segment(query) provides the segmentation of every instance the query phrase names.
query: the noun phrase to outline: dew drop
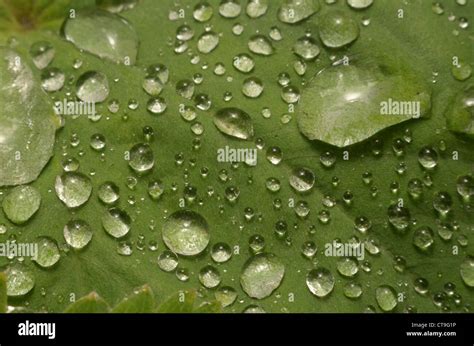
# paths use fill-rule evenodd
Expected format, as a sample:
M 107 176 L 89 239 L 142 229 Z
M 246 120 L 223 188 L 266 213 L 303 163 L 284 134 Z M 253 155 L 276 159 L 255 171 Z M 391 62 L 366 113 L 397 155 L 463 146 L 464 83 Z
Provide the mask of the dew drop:
M 276 256 L 270 253 L 260 253 L 248 259 L 244 265 L 242 273 L 240 277 L 240 281 L 242 288 L 247 295 L 252 298 L 261 299 L 265 298 L 271 295 L 274 290 L 278 288 L 282 281 L 285 273 L 285 268 L 283 264 Z
M 34 288 L 35 284 L 35 279 L 32 271 L 22 264 L 16 263 L 8 266 L 5 272 L 7 279 L 6 278 L 7 294 L 10 297 L 18 297 L 23 296 L 30 292 Z
M 102 102 L 108 97 L 109 93 L 109 86 L 107 77 L 103 73 L 95 71 L 88 71 L 80 76 L 76 83 L 76 94 L 79 99 L 85 102 L 93 103 Z
M 58 197 L 68 208 L 75 208 L 80 206 L 86 203 L 89 199 L 92 192 L 92 184 L 90 179 L 85 175 L 81 173 L 77 172 L 66 172 L 61 175 L 56 177 L 55 186 L 55 190 Z
M 79 219 L 75 219 L 68 222 L 65 226 L 63 232 L 64 238 L 67 244 L 71 247 L 78 250 L 82 249 L 88 245 L 92 239 L 93 235 L 92 229 L 89 224 L 85 221 Z
M 333 275 L 327 268 L 319 267 L 321 268 L 314 269 L 309 272 L 306 277 L 306 284 L 311 293 L 316 296 L 320 298 L 325 297 L 331 293 L 333 289 L 335 284 L 335 280 Z
M 237 138 L 244 139 L 248 139 L 252 137 L 254 132 L 252 119 L 249 115 L 240 109 L 236 108 L 225 108 L 220 110 L 215 114 L 214 119 L 214 123 L 217 128 L 223 133 L 230 136 Z
M 12 222 L 16 224 L 22 224 L 28 221 L 39 209 L 41 202 L 41 194 L 37 189 L 31 186 L 18 186 L 13 188 L 3 200 L 2 204 L 3 210 L 7 218 Z
M 101 219 L 104 230 L 110 235 L 115 238 L 121 238 L 128 234 L 130 230 L 132 221 L 129 215 L 124 210 L 117 208 L 111 208 L 105 212 Z
M 320 38 L 325 46 L 331 48 L 339 48 L 355 41 L 359 35 L 359 27 L 356 21 L 348 15 L 338 10 L 334 10 L 322 17 L 320 23 Z

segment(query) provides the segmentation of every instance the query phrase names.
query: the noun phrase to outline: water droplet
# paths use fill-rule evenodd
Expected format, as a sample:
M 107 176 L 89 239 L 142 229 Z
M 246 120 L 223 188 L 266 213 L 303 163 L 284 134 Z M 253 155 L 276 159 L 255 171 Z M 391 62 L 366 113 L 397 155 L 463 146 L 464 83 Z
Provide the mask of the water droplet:
M 91 136 L 90 143 L 91 148 L 97 151 L 101 151 L 105 148 L 106 144 L 106 140 L 104 135 L 97 133 Z
M 254 132 L 253 127 L 253 123 L 251 117 L 246 113 L 240 109 L 236 108 L 225 108 L 220 110 L 215 114 L 214 121 L 215 126 L 223 133 L 230 136 L 237 138 L 244 139 L 248 139 L 252 137 Z
M 54 92 L 60 90 L 64 86 L 65 78 L 65 74 L 60 69 L 53 67 L 44 70 L 41 74 L 41 85 L 43 89 L 48 92 Z
M 354 258 L 349 257 L 346 257 L 339 259 L 337 263 L 337 269 L 340 274 L 346 277 L 354 277 L 358 272 L 358 263 L 356 259 Z
M 320 155 L 320 161 L 323 166 L 328 168 L 333 167 L 336 161 L 336 157 L 332 152 L 328 151 L 325 152 Z
M 344 295 L 348 298 L 352 299 L 356 299 L 360 297 L 361 296 L 363 292 L 362 287 L 360 284 L 352 282 L 348 282 L 344 287 L 343 289 L 344 291 Z
M 72 220 L 67 223 L 64 228 L 63 232 L 64 238 L 69 246 L 73 248 L 78 250 L 82 249 L 89 244 L 93 236 L 92 229 L 88 223 L 79 219 L 75 219 L 77 220 Z
M 45 41 L 39 41 L 32 44 L 30 48 L 30 54 L 32 58 L 34 65 L 39 69 L 43 69 L 47 67 L 51 63 L 55 56 L 55 50 L 53 46 L 49 42 Z
M 454 99 L 450 104 L 445 114 L 448 130 L 455 132 L 465 134 L 469 137 L 474 137 L 474 85 L 470 85 L 458 92 Z
M 33 259 L 38 265 L 44 268 L 48 268 L 54 266 L 60 259 L 60 254 L 58 246 L 55 240 L 51 238 L 47 237 L 40 237 L 35 241 L 38 247 L 38 251 L 36 255 Z
M 155 114 L 163 114 L 167 108 L 167 104 L 165 100 L 161 97 L 153 97 L 152 99 L 151 97 L 147 103 L 147 109 L 150 113 Z
M 474 287 L 474 258 L 472 257 L 467 257 L 460 266 L 460 274 L 463 281 L 466 285 L 470 287 Z
M 7 278 L 6 282 L 7 288 L 7 295 L 10 297 L 18 297 L 23 296 L 30 292 L 34 288 L 35 284 L 35 279 L 32 271 L 22 264 L 16 263 L 8 266 L 5 272 Z
M 409 210 L 405 207 L 400 206 L 397 204 L 392 204 L 388 209 L 388 215 L 389 221 L 397 230 L 402 231 L 406 230 L 410 224 L 411 217 L 410 214 Z
M 414 234 L 413 235 L 413 243 L 416 247 L 422 251 L 426 251 L 431 248 L 432 244 L 434 243 L 433 232 L 431 228 L 426 226 L 424 226 L 415 230 Z
M 474 194 L 474 179 L 469 175 L 464 175 L 466 176 L 462 176 L 457 179 L 457 191 L 460 196 L 466 201 L 469 201 Z
M 92 184 L 90 179 L 85 175 L 81 173 L 77 172 L 66 172 L 61 175 L 56 177 L 55 186 L 55 190 L 58 197 L 68 208 L 74 208 L 78 207 L 82 205 L 88 201 L 92 192 Z
M 407 188 L 408 192 L 412 198 L 416 199 L 420 198 L 423 192 L 423 183 L 420 179 L 416 178 L 412 178 L 408 183 L 408 187 Z
M 285 23 L 294 24 L 299 22 L 310 17 L 319 10 L 319 2 L 311 0 L 285 0 L 278 10 L 278 18 L 281 22 Z
M 326 297 L 327 295 L 331 293 L 334 287 L 335 281 L 333 274 L 326 268 L 320 267 L 321 268 L 314 269 L 309 272 L 306 277 L 306 282 L 307 286 L 311 293 L 320 298 Z
M 107 205 L 110 205 L 115 203 L 120 197 L 120 191 L 118 186 L 114 183 L 109 181 L 110 182 L 105 182 L 102 184 L 100 186 L 97 193 L 99 198 L 101 202 Z
M 262 93 L 264 89 L 264 86 L 261 80 L 255 77 L 251 77 L 244 80 L 242 88 L 242 93 L 246 96 L 250 98 L 258 98 Z
M 296 191 L 300 192 L 304 192 L 308 191 L 313 188 L 316 179 L 314 174 L 309 168 L 301 167 L 293 169 L 289 179 L 290 184 Z
M 282 158 L 282 151 L 279 147 L 275 146 L 271 147 L 270 146 L 267 150 L 266 155 L 267 160 L 274 165 L 278 165 L 281 162 Z
M 320 37 L 325 46 L 332 48 L 338 48 L 346 45 L 356 40 L 359 35 L 359 27 L 356 21 L 348 15 L 338 10 L 334 10 L 322 17 L 320 23 Z
M 205 32 L 199 37 L 197 45 L 198 51 L 202 53 L 207 54 L 211 52 L 218 46 L 219 42 L 219 37 L 216 33 L 212 32 Z
M 247 15 L 251 18 L 257 18 L 263 16 L 267 12 L 268 8 L 268 0 L 250 0 L 247 5 L 246 10 Z
M 189 80 L 185 79 L 184 80 L 180 80 L 176 85 L 176 90 L 178 94 L 179 95 L 187 99 L 192 99 L 192 98 L 194 94 L 195 86 L 193 82 Z
M 419 152 L 418 156 L 418 160 L 422 167 L 426 169 L 432 169 L 436 167 L 438 163 L 438 155 L 436 151 L 431 147 L 425 146 Z
M 397 302 L 396 293 L 393 287 L 386 285 L 382 285 L 378 287 L 377 286 L 375 294 L 376 300 L 379 306 L 382 310 L 382 311 L 387 312 L 394 310 L 397 305 Z
M 427 280 L 423 278 L 416 278 L 414 282 L 414 288 L 415 290 L 418 294 L 425 295 L 428 291 L 429 284 Z
M 356 9 L 364 9 L 372 5 L 372 4 L 374 0 L 347 0 L 348 5 L 353 8 Z
M 101 219 L 103 227 L 108 234 L 115 238 L 121 238 L 128 234 L 130 230 L 132 221 L 129 215 L 124 210 L 117 208 L 111 208 L 105 212 Z
M 121 16 L 101 10 L 88 10 L 84 11 L 77 11 L 75 18 L 68 17 L 62 28 L 63 36 L 81 50 L 89 52 L 101 58 L 106 58 L 118 63 L 122 63 L 126 65 L 134 65 L 136 60 L 138 50 L 139 40 L 137 35 L 134 29 L 128 21 Z
M 16 224 L 22 224 L 28 221 L 39 209 L 41 202 L 41 195 L 37 189 L 31 186 L 18 186 L 13 188 L 3 200 L 2 204 L 3 210 L 7 218 L 12 222 Z
M 76 94 L 78 98 L 85 102 L 95 103 L 104 101 L 108 97 L 109 93 L 109 86 L 107 77 L 103 73 L 95 71 L 88 71 L 80 76 L 76 84 Z
M 272 54 L 274 50 L 270 40 L 265 36 L 261 35 L 255 35 L 250 38 L 250 39 L 248 43 L 249 50 L 254 53 L 260 55 L 267 56 Z
M 236 69 L 240 71 L 240 72 L 247 73 L 251 72 L 254 68 L 255 67 L 255 63 L 252 57 L 251 57 L 247 54 L 243 53 L 238 55 L 234 57 L 233 61 L 233 65 Z
M 194 35 L 194 30 L 188 25 L 182 25 L 177 29 L 176 34 L 176 38 L 179 40 L 184 41 L 188 41 L 192 39 Z
M 472 67 L 467 63 L 461 61 L 456 65 L 452 66 L 451 70 L 453 77 L 457 80 L 462 81 L 466 80 L 471 77 L 472 73 Z
M 245 293 L 252 298 L 261 299 L 265 298 L 271 295 L 274 290 L 278 288 L 285 274 L 285 267 L 277 257 L 270 253 L 261 253 L 250 257 L 244 265 L 242 273 L 240 277 L 240 282 Z
M 164 184 L 160 181 L 162 180 L 153 180 L 149 182 L 148 187 L 148 193 L 150 197 L 154 200 L 158 200 L 162 195 L 164 192 Z
M 208 4 L 210 3 L 204 2 L 200 2 L 194 7 L 193 14 L 194 19 L 199 22 L 205 22 L 211 19 L 213 15 L 213 9 L 211 5 Z
M 181 210 L 170 215 L 163 226 L 162 237 L 163 235 L 163 240 L 170 250 L 180 255 L 189 256 L 197 255 L 204 251 L 209 242 L 210 238 L 207 221 L 199 214 L 190 210 Z
M 220 283 L 221 281 L 221 277 L 219 272 L 215 267 L 208 265 L 201 269 L 198 276 L 200 283 L 205 287 L 210 289 L 213 288 L 217 287 Z
M 433 200 L 433 206 L 436 211 L 442 216 L 446 216 L 448 214 L 452 207 L 452 199 L 449 193 L 444 191 L 440 191 L 435 194 Z
M 164 250 L 160 255 L 158 259 L 158 265 L 160 269 L 166 272 L 171 272 L 175 270 L 177 268 L 178 264 L 178 259 L 177 255 L 172 252 L 168 250 Z
M 129 165 L 134 171 L 138 173 L 142 173 L 150 171 L 153 167 L 155 162 L 154 155 L 153 151 L 149 145 L 144 143 L 139 143 L 132 147 L 130 151 L 130 156 Z
M 222 306 L 222 307 L 226 307 L 232 305 L 235 301 L 237 298 L 237 292 L 233 288 L 228 286 L 224 286 L 215 291 L 215 296 L 216 300 L 220 302 Z
M 219 11 L 220 15 L 226 18 L 235 18 L 239 16 L 241 12 L 242 9 L 239 1 L 237 0 L 222 0 L 219 6 Z
M 293 50 L 296 55 L 308 61 L 311 60 L 315 59 L 320 53 L 320 49 L 314 39 L 310 37 L 303 37 L 299 39 L 298 39 L 293 47 Z
M 231 258 L 232 254 L 231 248 L 228 244 L 224 243 L 220 242 L 222 243 L 218 243 L 214 244 L 211 250 L 211 258 L 217 263 L 223 263 L 227 261 Z

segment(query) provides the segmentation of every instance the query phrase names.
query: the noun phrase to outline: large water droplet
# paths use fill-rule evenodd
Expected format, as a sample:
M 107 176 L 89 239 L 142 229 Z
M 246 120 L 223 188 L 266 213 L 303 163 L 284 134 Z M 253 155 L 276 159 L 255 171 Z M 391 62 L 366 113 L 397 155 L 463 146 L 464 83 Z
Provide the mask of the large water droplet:
M 51 63 L 55 56 L 55 50 L 53 46 L 49 42 L 45 41 L 39 41 L 32 44 L 30 48 L 30 54 L 32 58 L 34 65 L 39 69 L 43 69 L 47 67 Z
M 219 12 L 223 17 L 228 18 L 235 18 L 239 16 L 241 12 L 242 9 L 239 0 L 222 0 L 219 6 Z
M 170 215 L 163 226 L 162 234 L 163 240 L 170 250 L 180 255 L 189 256 L 197 255 L 204 251 L 209 242 L 210 238 L 207 221 L 199 214 L 190 210 L 181 210 Z
M 102 58 L 106 58 L 118 63 L 129 65 L 135 64 L 138 50 L 139 40 L 137 35 L 134 29 L 129 22 L 122 17 L 102 10 L 77 11 L 74 18 L 69 17 L 63 25 L 62 32 L 64 37 L 80 49 L 87 51 Z
M 41 196 L 39 192 L 36 188 L 29 186 L 18 186 L 11 190 L 7 196 L 4 199 L 2 203 L 3 210 L 8 219 L 15 224 L 22 224 L 28 221 L 39 209 L 41 202 Z
M 298 116 L 297 120 L 300 131 L 310 139 L 317 139 L 336 146 L 343 147 L 359 142 L 366 139 L 385 128 L 423 115 L 429 110 L 431 93 L 426 83 L 413 72 L 404 69 L 400 70 L 396 62 L 390 57 L 381 58 L 379 63 L 369 63 L 361 60 L 352 64 L 346 65 L 342 63 L 324 69 L 311 80 L 303 91 L 299 103 Z M 406 100 L 407 107 L 401 107 L 400 102 Z
M 214 119 L 214 124 L 221 132 L 230 136 L 242 139 L 248 139 L 252 137 L 254 132 L 253 127 L 253 123 L 251 117 L 246 113 L 240 109 L 236 108 L 225 108 L 220 110 L 215 114 Z
M 53 67 L 44 70 L 41 74 L 41 85 L 44 90 L 48 92 L 54 92 L 60 90 L 64 85 L 65 79 L 65 75 L 60 69 Z
M 411 218 L 409 210 L 405 207 L 400 206 L 397 204 L 392 204 L 388 209 L 388 214 L 389 222 L 398 230 L 403 231 L 409 227 Z
M 241 284 L 243 289 L 251 298 L 262 299 L 271 295 L 274 290 L 278 288 L 285 274 L 285 267 L 275 255 L 268 253 L 262 253 L 252 256 L 245 264 L 240 279 Z
M 198 276 L 199 280 L 204 287 L 209 288 L 214 288 L 218 286 L 220 284 L 221 280 L 221 276 L 219 272 L 215 267 L 208 265 L 201 269 Z
M 89 178 L 83 174 L 78 172 L 66 172 L 61 175 L 56 177 L 55 186 L 55 190 L 58 197 L 68 208 L 74 208 L 78 207 L 82 205 L 88 201 L 92 192 L 92 184 Z
M 267 12 L 269 3 L 269 0 L 250 0 L 247 5 L 246 10 L 247 15 L 251 18 L 257 18 L 262 16 Z
M 307 274 L 306 281 L 307 286 L 311 293 L 320 298 L 325 297 L 332 292 L 334 287 L 335 281 L 333 274 L 326 268 L 320 267 L 312 270 Z

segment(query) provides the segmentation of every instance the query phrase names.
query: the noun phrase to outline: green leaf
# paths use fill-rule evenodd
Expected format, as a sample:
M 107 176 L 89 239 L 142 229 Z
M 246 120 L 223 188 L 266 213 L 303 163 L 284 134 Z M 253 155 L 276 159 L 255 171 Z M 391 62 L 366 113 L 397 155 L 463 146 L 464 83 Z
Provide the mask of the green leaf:
M 136 290 L 129 296 L 125 298 L 112 309 L 112 313 L 148 313 L 154 311 L 155 300 L 152 289 L 147 285 L 144 286 Z
M 170 297 L 158 307 L 157 312 L 162 313 L 190 313 L 194 312 L 194 307 L 196 299 L 197 294 L 195 290 L 189 291 L 181 291 L 175 294 Z
M 473 255 L 472 198 L 466 178 L 459 197 L 458 177 L 472 175 L 474 156 L 472 139 L 455 134 L 446 127 L 452 100 L 472 82 L 452 75 L 453 55 L 466 65 L 473 65 L 471 28 L 461 29 L 459 20 L 448 21 L 448 13 L 472 21 L 474 1 L 462 6 L 453 1 L 444 2 L 444 15 L 433 14 L 431 1 L 417 0 L 402 3 L 389 0 L 374 1 L 370 8 L 354 11 L 341 0 L 332 5 L 319 1 L 294 24 L 278 20 L 278 14 L 287 2 L 269 0 L 267 12 L 255 19 L 247 15 L 243 1 L 240 15 L 233 20 L 219 15 L 219 0 L 209 1 L 213 15 L 206 23 L 193 18 L 194 2 L 141 0 L 131 10 L 120 12 L 139 38 L 136 65 L 117 64 L 104 57 L 107 50 L 89 53 L 63 38 L 60 28 L 74 7 L 76 13 L 96 2 L 53 2 L 42 11 L 19 2 L 18 9 L 0 7 L 0 42 L 19 54 L 39 81 L 56 68 L 65 75 L 64 87 L 44 96 L 50 108 L 54 101 L 76 100 L 78 86 L 84 86 L 84 76 L 106 76 L 109 91 L 93 89 L 98 84 L 88 83 L 79 94 L 90 92 L 96 96 L 95 115 L 64 115 L 64 127 L 57 133 L 51 159 L 31 185 L 40 191 L 43 203 L 33 218 L 18 226 L 0 214 L 0 244 L 15 236 L 18 244 L 31 243 L 43 235 L 64 245 L 64 226 L 72 220 L 82 220 L 91 226 L 92 241 L 81 250 L 61 246 L 61 259 L 48 270 L 25 258 L 24 263 L 34 279 L 34 288 L 28 276 L 28 292 L 14 302 L 34 310 L 65 311 L 71 293 L 79 297 L 95 292 L 109 302 L 119 302 L 136 287 L 148 284 L 161 304 L 161 297 L 173 297 L 158 308 L 159 312 L 191 312 L 212 305 L 221 287 L 231 286 L 240 301 L 224 308 L 223 312 L 241 312 L 257 304 L 239 285 L 245 263 L 259 251 L 274 254 L 284 267 L 284 274 L 268 297 L 258 300 L 258 307 L 266 312 L 469 311 L 474 304 L 470 282 L 470 266 L 462 263 Z M 339 103 L 315 103 L 319 88 L 332 86 L 333 96 L 338 94 L 332 78 L 327 79 L 328 85 L 317 85 L 319 76 L 343 69 L 350 71 L 347 87 L 365 85 L 370 74 L 381 87 L 369 90 L 386 98 L 411 98 L 422 102 L 423 119 L 389 116 L 381 120 L 375 115 L 382 98 L 366 104 L 374 123 L 363 122 L 362 108 Z M 199 254 L 183 252 L 174 257 L 163 240 L 163 229 L 170 215 L 184 209 L 200 214 L 208 226 L 209 242 Z M 338 49 L 328 49 L 320 39 L 320 23 L 330 10 L 341 11 L 359 26 L 359 37 Z M 69 209 L 55 194 L 55 181 L 67 167 L 88 176 L 93 186 L 92 195 L 79 208 Z M 112 207 L 128 213 L 131 229 L 118 240 L 103 230 L 102 216 Z M 326 246 L 335 242 L 361 242 L 366 248 L 364 259 L 353 261 L 325 255 Z M 226 148 L 257 150 L 256 165 L 218 161 L 217 152 Z M 338 107 L 337 119 L 356 116 L 354 122 L 340 122 L 336 132 L 325 119 L 326 133 L 313 124 L 321 106 Z M 30 50 L 37 42 L 48 42 L 55 51 L 52 61 L 41 72 L 33 67 Z M 389 223 L 388 206 L 401 204 L 410 211 L 410 226 L 402 233 Z M 216 115 L 225 108 L 237 108 L 249 115 L 244 122 L 214 124 Z M 210 54 L 199 54 L 198 40 L 210 25 L 220 41 Z M 253 54 L 248 45 L 257 32 L 271 41 L 272 55 Z M 429 170 L 420 166 L 419 153 L 425 145 L 437 151 L 436 168 Z M 422 251 L 413 240 L 419 226 L 434 230 L 428 251 Z M 257 98 L 245 97 L 241 87 L 249 77 L 262 83 L 264 92 Z M 109 205 L 99 198 L 104 182 L 114 182 L 120 197 Z M 146 143 L 154 155 L 128 162 L 125 158 L 138 143 Z M 303 166 L 314 173 L 314 183 L 307 184 L 299 176 L 289 178 Z M 19 119 L 27 105 L 4 96 L 1 105 L 15 105 Z M 315 45 L 321 52 L 312 60 L 302 61 L 302 50 Z M 253 69 L 236 69 L 244 53 L 253 60 Z M 17 172 L 31 174 L 39 160 L 34 157 Z M 320 282 L 331 289 L 323 298 L 312 293 Z M 449 289 L 441 305 L 432 297 Z M 312 186 L 304 193 L 293 187 L 301 183 Z M 452 198 L 440 201 L 438 192 L 447 191 Z M 305 126 L 300 125 L 303 110 L 310 116 Z M 9 259 L 0 256 L 0 267 L 11 265 Z M 0 193 L 2 201 L 12 188 L 2 187 Z M 420 277 L 429 282 L 426 294 L 420 284 Z M 350 65 L 332 65 L 348 56 Z M 223 125 L 236 125 L 240 137 Z M 448 213 L 436 211 L 446 209 L 445 200 L 453 202 Z M 105 148 L 97 144 L 98 134 L 105 138 Z M 188 231 L 187 223 L 179 218 L 177 225 Z M 3 164 L 0 176 L 11 177 Z M 44 112 L 38 109 L 37 118 L 45 120 Z M 178 291 L 187 292 L 180 303 Z M 158 258 L 172 259 L 165 266 Z M 33 144 L 28 150 L 35 151 L 41 147 Z M 306 138 L 317 134 L 321 141 Z M 293 103 L 300 92 L 300 103 Z M 24 135 L 14 139 L 23 143 Z M 23 22 L 17 18 L 35 18 Z
M 7 311 L 7 290 L 6 279 L 6 275 L 4 272 L 0 272 L 0 313 L 6 313 Z
M 54 113 L 50 101 L 42 90 L 38 80 L 34 75 L 24 56 L 19 54 L 10 48 L 0 47 L 0 54 L 2 58 L 0 62 L 0 82 L 2 86 L 0 93 L 0 102 L 5 105 L 0 112 L 0 136 L 2 140 L 0 150 L 0 157 L 3 167 L 0 173 L 0 186 L 24 184 L 36 179 L 52 155 L 57 123 L 54 118 Z
M 81 298 L 66 308 L 65 313 L 104 313 L 109 311 L 109 306 L 96 292 L 92 292 L 86 296 Z

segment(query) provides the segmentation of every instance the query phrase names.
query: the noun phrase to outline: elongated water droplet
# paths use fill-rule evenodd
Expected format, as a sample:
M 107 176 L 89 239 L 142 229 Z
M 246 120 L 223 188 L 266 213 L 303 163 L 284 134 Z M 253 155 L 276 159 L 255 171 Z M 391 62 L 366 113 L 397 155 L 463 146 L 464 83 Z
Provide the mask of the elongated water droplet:
M 270 41 L 266 36 L 260 35 L 255 35 L 250 38 L 248 45 L 250 51 L 256 54 L 260 55 L 267 56 L 272 54 L 274 49 Z
M 265 298 L 271 295 L 274 290 L 278 288 L 282 281 L 285 273 L 285 267 L 275 255 L 270 253 L 261 253 L 249 258 L 244 265 L 242 273 L 240 277 L 240 282 L 244 292 L 252 298 L 261 299 Z
M 312 0 L 285 0 L 278 10 L 278 19 L 284 23 L 294 24 L 299 22 L 310 17 L 319 10 L 319 2 Z
M 387 312 L 394 310 L 397 305 L 397 299 L 395 290 L 390 286 L 386 285 L 382 285 L 378 287 L 377 286 L 375 294 L 376 300 L 379 306 L 382 310 L 382 311 Z
M 181 210 L 170 215 L 163 226 L 162 234 L 163 240 L 170 250 L 179 255 L 190 256 L 198 255 L 205 250 L 210 240 L 210 236 L 207 221 L 199 214 L 190 210 Z
M 197 45 L 198 50 L 202 53 L 207 54 L 213 51 L 218 46 L 219 42 L 219 37 L 216 33 L 212 32 L 206 32 L 199 37 Z
M 106 58 L 115 62 L 127 65 L 134 65 L 136 60 L 138 50 L 139 40 L 137 35 L 134 29 L 129 22 L 122 17 L 102 10 L 86 10 L 77 12 L 74 18 L 68 18 L 64 24 L 62 30 L 64 37 L 80 49 L 91 53 L 102 58 Z
M 130 230 L 132 221 L 130 217 L 127 212 L 121 209 L 117 208 L 111 208 L 105 212 L 102 218 L 102 225 L 106 232 L 110 235 L 115 238 L 121 238 L 128 234 Z
M 214 123 L 217 128 L 223 133 L 230 136 L 237 138 L 244 139 L 248 139 L 252 137 L 254 132 L 253 127 L 253 123 L 251 117 L 246 113 L 240 109 L 236 108 L 225 108 L 220 110 L 215 114 L 214 119 Z

